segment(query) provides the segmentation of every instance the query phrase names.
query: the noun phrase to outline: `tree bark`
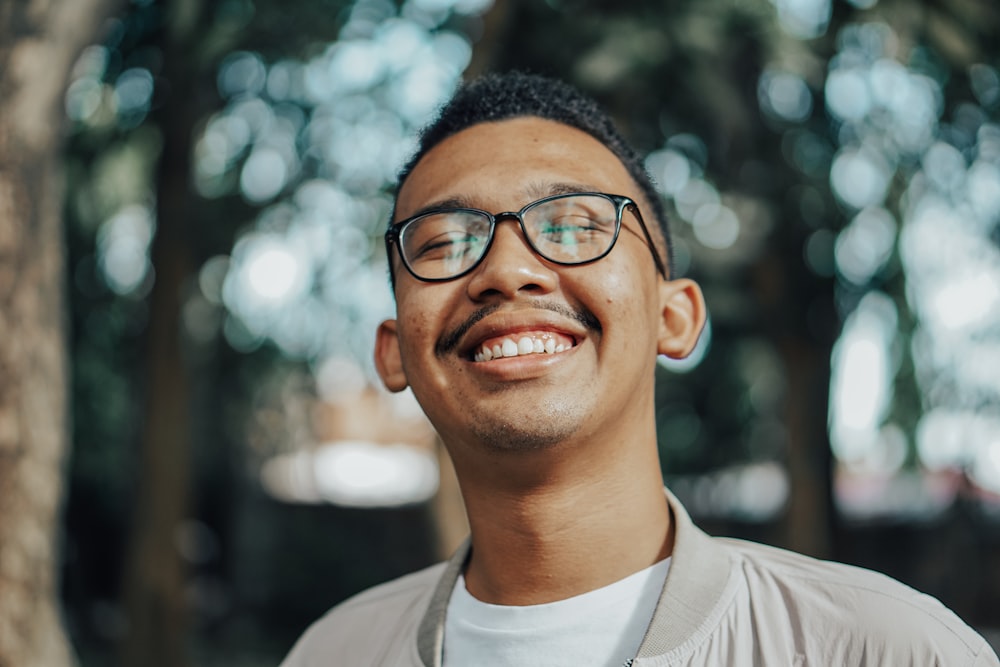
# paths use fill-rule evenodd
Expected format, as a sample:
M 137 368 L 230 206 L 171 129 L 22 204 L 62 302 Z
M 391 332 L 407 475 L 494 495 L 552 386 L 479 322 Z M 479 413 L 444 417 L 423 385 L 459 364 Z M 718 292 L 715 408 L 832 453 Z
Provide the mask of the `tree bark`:
M 34 0 L 0 3 L 0 667 L 58 667 L 75 662 L 58 613 L 58 550 L 56 537 L 63 491 L 63 466 L 68 447 L 67 372 L 62 216 L 63 177 L 60 156 L 64 118 L 62 101 L 70 68 L 83 47 L 94 40 L 100 25 L 116 4 L 113 0 Z

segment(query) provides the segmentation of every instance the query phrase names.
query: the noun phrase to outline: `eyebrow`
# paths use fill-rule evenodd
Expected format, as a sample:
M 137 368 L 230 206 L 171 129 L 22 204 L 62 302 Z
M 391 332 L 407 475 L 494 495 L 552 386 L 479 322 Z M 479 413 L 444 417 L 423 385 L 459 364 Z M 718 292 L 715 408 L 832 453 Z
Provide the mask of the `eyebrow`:
M 602 191 L 588 184 L 584 184 L 565 182 L 545 183 L 540 181 L 529 184 L 525 189 L 529 202 L 551 196 Z M 434 201 L 412 213 L 406 219 L 418 216 L 433 211 L 444 209 L 454 209 L 458 208 L 483 210 L 469 198 L 463 195 L 456 195 Z
M 529 196 L 539 198 L 564 194 L 572 194 L 590 192 L 600 192 L 601 190 L 589 184 L 582 184 L 566 182 L 544 183 L 539 183 L 530 184 L 527 190 Z

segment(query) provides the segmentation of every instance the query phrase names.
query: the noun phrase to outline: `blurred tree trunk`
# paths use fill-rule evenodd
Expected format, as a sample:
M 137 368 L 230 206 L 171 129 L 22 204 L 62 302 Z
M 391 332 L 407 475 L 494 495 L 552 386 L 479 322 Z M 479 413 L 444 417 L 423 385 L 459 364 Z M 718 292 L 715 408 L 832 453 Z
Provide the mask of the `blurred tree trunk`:
M 836 520 L 833 504 L 831 452 L 827 432 L 827 409 L 829 393 L 831 345 L 804 337 L 794 340 L 779 340 L 779 348 L 783 356 L 788 385 L 786 403 L 786 422 L 789 443 L 787 461 L 790 483 L 790 494 L 783 523 L 783 546 L 819 558 L 831 558 L 833 554 L 832 538 L 836 531 Z
M 163 91 L 165 102 L 150 118 L 162 133 L 163 150 L 157 170 L 156 232 L 150 253 L 156 280 L 150 296 L 150 317 L 147 331 L 145 404 L 136 499 L 123 591 L 130 626 L 122 646 L 122 662 L 129 667 L 177 667 L 187 663 L 186 647 L 189 627 L 185 566 L 178 548 L 178 537 L 183 521 L 191 513 L 192 463 L 191 377 L 184 349 L 182 308 L 194 265 L 190 221 L 196 218 L 197 201 L 190 185 L 191 150 L 195 125 L 216 100 L 198 92 L 204 74 L 195 61 L 199 26 L 208 7 L 200 0 L 179 0 L 167 4 L 167 18 L 159 40 L 164 62 L 163 77 L 169 87 Z M 207 64 L 210 82 L 214 70 Z
M 67 447 L 68 422 L 62 215 L 63 176 L 60 157 L 64 120 L 62 100 L 71 66 L 83 47 L 94 40 L 101 24 L 117 4 L 112 0 L 34 0 L 0 3 L 0 667 L 58 667 L 75 662 L 58 613 L 56 535 L 63 489 L 63 465 Z

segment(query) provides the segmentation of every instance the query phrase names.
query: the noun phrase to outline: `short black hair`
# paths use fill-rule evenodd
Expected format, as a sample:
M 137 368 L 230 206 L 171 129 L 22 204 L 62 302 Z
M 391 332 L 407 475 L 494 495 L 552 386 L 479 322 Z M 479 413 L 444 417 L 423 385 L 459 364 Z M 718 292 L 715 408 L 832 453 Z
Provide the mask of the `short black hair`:
M 430 150 L 449 137 L 480 123 L 523 117 L 536 117 L 564 124 L 583 131 L 597 139 L 619 159 L 642 192 L 652 211 L 665 246 L 667 271 L 673 277 L 672 243 L 666 214 L 662 200 L 643 164 L 642 159 L 618 131 L 610 117 L 593 99 L 564 81 L 518 71 L 490 73 L 462 84 L 441 110 L 437 118 L 421 131 L 417 151 L 398 173 L 397 193 L 417 164 Z

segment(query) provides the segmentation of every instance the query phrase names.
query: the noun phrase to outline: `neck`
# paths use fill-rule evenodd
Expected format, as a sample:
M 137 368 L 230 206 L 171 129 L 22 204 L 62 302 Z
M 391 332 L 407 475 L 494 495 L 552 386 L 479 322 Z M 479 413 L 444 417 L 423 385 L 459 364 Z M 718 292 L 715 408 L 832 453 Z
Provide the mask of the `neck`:
M 568 456 L 549 451 L 516 454 L 516 460 L 493 461 L 480 471 L 456 461 L 472 532 L 472 555 L 465 576 L 468 589 L 478 599 L 495 604 L 518 605 L 539 604 L 567 598 L 605 586 L 656 563 L 670 554 L 673 541 L 672 525 L 666 501 L 655 444 L 640 448 L 623 446 L 600 449 L 612 455 L 587 455 L 585 448 L 574 448 Z

